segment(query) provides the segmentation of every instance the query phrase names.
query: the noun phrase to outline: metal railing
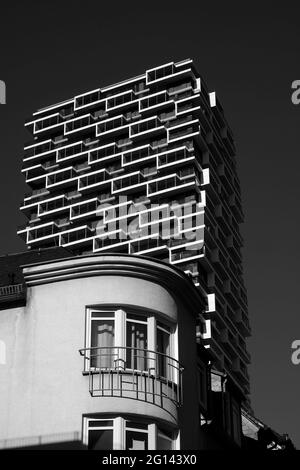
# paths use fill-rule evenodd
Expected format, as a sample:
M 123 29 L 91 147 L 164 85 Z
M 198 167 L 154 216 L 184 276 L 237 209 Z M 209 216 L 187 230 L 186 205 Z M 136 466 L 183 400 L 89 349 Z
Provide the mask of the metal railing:
M 10 449 L 19 448 L 34 447 L 52 444 L 60 444 L 68 442 L 74 442 L 81 441 L 81 432 L 77 431 L 72 432 L 45 435 L 14 438 L 0 440 L 0 449 Z
M 125 347 L 115 346 L 113 347 L 93 347 L 80 349 L 79 352 L 85 359 L 85 372 L 89 374 L 89 391 L 92 396 L 115 396 L 135 399 L 153 403 L 165 409 L 168 408 L 166 400 L 170 401 L 177 406 L 182 405 L 182 376 L 183 368 L 177 360 L 165 354 L 155 351 L 131 347 Z
M 8 300 L 12 300 L 16 299 L 17 300 L 23 298 L 25 295 L 25 288 L 24 284 L 20 283 L 18 284 L 8 285 L 0 287 L 0 303 Z

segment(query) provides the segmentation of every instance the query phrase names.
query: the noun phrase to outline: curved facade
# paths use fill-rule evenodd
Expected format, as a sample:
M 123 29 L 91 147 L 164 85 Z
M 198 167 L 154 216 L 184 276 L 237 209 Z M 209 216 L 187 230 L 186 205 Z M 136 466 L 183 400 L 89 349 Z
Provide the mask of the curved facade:
M 199 416 L 195 412 L 199 394 L 197 382 L 196 320 L 204 301 L 190 279 L 183 273 L 167 264 L 150 259 L 125 255 L 102 255 L 71 258 L 24 267 L 23 271 L 27 289 L 27 301 L 25 307 L 6 310 L 0 317 L 1 340 L 6 343 L 6 364 L 1 366 L 0 394 L 6 399 L 0 401 L 0 414 L 3 418 L 0 434 L 0 440 L 13 438 L 62 434 L 77 432 L 89 448 L 115 449 L 198 448 L 200 436 Z

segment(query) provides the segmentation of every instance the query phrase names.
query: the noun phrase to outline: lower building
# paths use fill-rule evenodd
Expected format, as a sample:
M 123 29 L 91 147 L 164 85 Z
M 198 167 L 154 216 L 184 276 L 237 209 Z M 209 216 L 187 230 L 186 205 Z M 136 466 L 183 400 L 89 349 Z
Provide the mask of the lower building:
M 26 257 L 26 265 L 21 269 L 22 255 L 11 257 L 11 267 L 17 271 L 13 279 L 19 282 L 0 288 L 0 448 L 57 449 L 161 450 L 242 448 L 246 440 L 243 433 L 241 404 L 244 399 L 240 390 L 226 374 L 214 370 L 210 351 L 196 341 L 195 335 L 199 306 L 205 306 L 205 299 L 184 272 L 166 263 L 145 257 L 119 254 L 108 254 L 71 257 L 69 253 L 56 253 L 59 259 L 53 260 L 54 251 L 32 252 L 33 265 Z M 9 267 L 9 256 L 5 265 Z

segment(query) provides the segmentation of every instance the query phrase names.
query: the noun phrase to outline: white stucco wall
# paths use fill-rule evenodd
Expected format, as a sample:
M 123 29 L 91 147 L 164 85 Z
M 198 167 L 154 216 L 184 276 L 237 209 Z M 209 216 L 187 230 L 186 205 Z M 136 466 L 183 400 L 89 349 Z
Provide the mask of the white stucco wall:
M 26 307 L 0 311 L 0 338 L 6 345 L 6 364 L 0 364 L 0 440 L 18 437 L 27 437 L 77 431 L 81 431 L 83 414 L 93 412 L 127 412 L 150 416 L 174 422 L 170 415 L 158 407 L 145 402 L 119 398 L 94 398 L 90 396 L 88 386 L 88 377 L 82 376 L 83 359 L 77 351 L 84 346 L 85 318 L 85 307 L 90 305 L 107 304 L 133 305 L 159 312 L 176 322 L 177 317 L 177 307 L 174 298 L 162 287 L 146 280 L 129 277 L 103 275 L 57 282 L 35 286 L 28 289 Z

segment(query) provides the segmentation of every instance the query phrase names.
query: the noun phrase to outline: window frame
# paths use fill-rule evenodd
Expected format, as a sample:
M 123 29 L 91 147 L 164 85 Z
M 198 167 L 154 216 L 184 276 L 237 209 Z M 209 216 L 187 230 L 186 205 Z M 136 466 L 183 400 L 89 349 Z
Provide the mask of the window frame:
M 145 422 L 142 421 L 137 417 L 115 416 L 101 417 L 89 415 L 87 416 L 83 415 L 82 436 L 82 441 L 84 446 L 88 447 L 89 441 L 89 431 L 94 430 L 113 430 L 113 448 L 110 450 L 126 450 L 126 435 L 127 431 L 131 431 L 143 434 L 147 434 L 147 447 L 149 448 L 144 450 L 158 450 L 158 438 L 159 434 L 161 435 L 172 443 L 172 450 L 180 450 L 180 433 L 179 429 L 173 429 L 165 430 L 159 423 L 151 421 Z M 112 426 L 96 426 L 90 427 L 89 424 L 92 421 L 99 421 L 99 423 L 104 422 L 111 421 L 113 422 Z M 134 426 L 130 426 L 130 423 L 137 423 L 139 422 L 148 428 L 144 429 L 134 428 Z M 172 437 L 170 438 L 165 432 L 171 433 Z
M 93 320 L 97 321 L 98 320 L 108 320 L 113 321 L 114 325 L 114 346 L 115 344 L 115 332 L 116 328 L 115 313 L 113 310 L 109 310 L 93 308 L 88 308 L 86 311 L 85 334 L 85 348 L 91 348 L 92 340 L 92 324 Z M 87 372 L 92 371 L 96 371 L 99 369 L 96 367 L 91 368 L 90 362 L 90 358 L 85 355 L 84 360 L 84 371 Z M 99 315 L 98 317 L 92 318 L 92 313 L 107 314 L 111 314 L 106 316 L 104 314 L 103 316 Z
M 127 348 L 127 322 L 138 323 L 147 325 L 147 348 L 144 350 L 148 351 L 147 356 L 148 370 L 140 372 L 148 373 L 151 365 L 151 359 L 154 364 L 153 369 L 155 374 L 157 369 L 156 368 L 155 354 L 151 351 L 157 352 L 157 334 L 158 330 L 168 333 L 170 337 L 169 343 L 169 356 L 178 362 L 178 325 L 163 318 L 158 314 L 145 311 L 140 311 L 127 307 L 119 306 L 113 309 L 105 306 L 86 307 L 85 324 L 85 349 L 91 348 L 92 338 L 92 313 L 99 313 L 99 317 L 93 318 L 96 320 L 114 320 L 114 347 Z M 87 353 L 84 359 L 84 373 L 97 372 L 98 368 L 91 368 Z M 124 364 L 124 372 L 131 372 L 136 369 L 126 368 L 126 349 L 120 349 L 120 358 Z M 179 375 L 175 370 L 172 374 L 172 381 L 178 385 Z M 136 316 L 141 318 L 141 320 L 132 319 L 131 316 Z M 167 377 L 160 377 L 167 380 Z

